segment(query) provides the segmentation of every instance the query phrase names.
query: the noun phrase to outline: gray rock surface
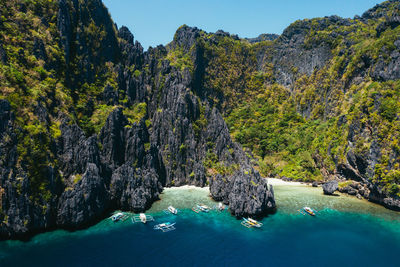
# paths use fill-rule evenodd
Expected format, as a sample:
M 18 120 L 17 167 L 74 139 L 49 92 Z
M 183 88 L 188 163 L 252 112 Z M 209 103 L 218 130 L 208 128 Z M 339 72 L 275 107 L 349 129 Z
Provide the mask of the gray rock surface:
M 328 195 L 332 195 L 338 188 L 338 181 L 334 180 L 330 181 L 329 181 L 323 184 L 322 187 L 324 194 Z
M 99 170 L 95 164 L 89 163 L 86 168 L 86 170 L 81 179 L 74 184 L 72 188 L 69 187 L 64 191 L 59 200 L 57 219 L 57 224 L 62 227 L 75 229 L 90 224 L 103 217 L 105 212 L 106 212 L 109 204 L 109 198 L 104 181 L 100 176 Z
M 272 186 L 268 186 L 267 180 L 260 177 L 260 175 L 252 169 L 241 169 L 229 176 L 224 176 L 218 175 L 210 180 L 210 194 L 215 200 L 222 201 L 229 206 L 231 213 L 237 217 L 250 216 L 261 216 L 267 213 L 273 212 L 275 210 L 276 206 L 274 198 L 274 192 Z

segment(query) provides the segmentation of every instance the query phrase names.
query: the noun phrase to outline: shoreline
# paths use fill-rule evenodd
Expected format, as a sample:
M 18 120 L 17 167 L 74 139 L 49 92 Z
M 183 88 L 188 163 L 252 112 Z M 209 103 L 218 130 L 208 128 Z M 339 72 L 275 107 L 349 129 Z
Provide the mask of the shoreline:
M 7 238 L 0 238 L 0 242 L 10 240 L 16 240 L 24 242 L 29 242 L 34 237 L 40 234 L 51 232 L 57 230 L 63 230 L 69 232 L 75 232 L 80 230 L 84 230 L 90 228 L 107 218 L 116 210 L 108 210 L 99 218 L 95 219 L 88 223 L 79 227 L 73 228 L 56 227 L 52 227 L 44 229 L 39 229 L 22 234 L 13 237 Z M 201 194 L 201 195 L 205 193 L 209 193 L 210 187 L 209 186 L 201 187 L 193 185 L 182 185 L 184 186 L 170 187 L 164 187 L 161 196 L 165 193 L 170 197 L 172 192 L 175 202 L 177 199 L 174 197 L 179 196 L 179 194 L 184 191 L 188 191 L 191 192 L 191 195 L 196 194 L 195 191 Z M 268 180 L 268 184 L 282 188 L 286 186 L 295 188 L 296 186 L 300 190 L 313 187 L 309 183 L 294 181 L 285 181 L 281 179 L 275 178 L 263 178 Z M 169 201 L 163 197 L 160 197 L 160 199 L 154 202 L 150 208 L 145 210 L 152 212 L 161 212 L 168 204 L 164 201 Z M 381 204 L 373 202 L 364 198 L 360 201 L 365 201 L 369 205 L 373 206 L 377 206 L 388 210 L 395 211 L 390 209 Z M 339 197 L 340 196 L 348 198 L 355 198 L 357 197 L 344 193 L 340 193 Z M 207 194 L 208 199 L 204 202 L 217 202 L 211 199 L 209 195 Z M 187 201 L 191 202 L 193 201 L 186 198 L 182 198 L 183 202 Z M 126 211 L 124 212 L 136 213 L 132 211 Z M 184 202 L 182 205 L 187 206 Z M 321 191 L 321 197 L 322 195 L 322 189 Z M 332 198 L 336 198 L 334 195 Z M 181 208 L 179 204 L 177 206 Z
M 174 190 L 191 190 L 189 189 L 203 190 L 205 191 L 210 189 L 210 187 L 209 186 L 201 187 L 193 185 L 182 185 L 184 186 L 170 187 L 164 187 L 162 193 L 165 191 Z
M 285 181 L 281 179 L 275 178 L 264 178 L 267 179 L 269 185 L 270 184 L 274 186 L 277 185 L 277 186 L 282 185 L 288 185 L 295 186 L 302 185 L 306 186 L 309 184 L 305 183 L 296 181 Z
M 289 185 L 298 186 L 296 185 L 310 186 L 311 184 L 306 182 L 292 181 L 285 181 L 281 179 L 277 178 L 267 178 L 269 177 L 263 179 L 267 179 L 268 183 L 274 186 L 275 185 Z M 199 187 L 201 186 L 189 185 L 183 185 L 181 186 L 164 187 L 163 189 L 163 193 L 164 191 L 175 190 L 188 190 L 192 189 L 201 190 L 209 190 L 210 188 L 209 186 Z

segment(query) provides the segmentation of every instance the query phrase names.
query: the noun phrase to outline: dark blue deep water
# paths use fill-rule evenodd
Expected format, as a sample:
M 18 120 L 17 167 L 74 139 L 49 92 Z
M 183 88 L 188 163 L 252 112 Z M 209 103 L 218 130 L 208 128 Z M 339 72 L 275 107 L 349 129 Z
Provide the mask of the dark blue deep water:
M 297 213 L 279 212 L 263 220 L 264 225 L 262 229 L 248 229 L 240 225 L 240 221 L 235 219 L 226 212 L 213 211 L 208 214 L 197 214 L 188 209 L 182 210 L 179 216 L 167 215 L 161 212 L 152 213 L 158 223 L 166 221 L 176 222 L 176 231 L 164 233 L 153 230 L 154 223 L 146 224 L 134 224 L 129 220 L 115 224 L 107 219 L 88 229 L 71 233 L 63 231 L 57 231 L 36 236 L 30 242 L 10 241 L 0 242 L 0 266 L 222 266 L 400 266 L 400 221 L 396 219 L 385 219 L 365 213 L 344 212 L 327 208 L 320 211 L 317 217 L 304 216 Z

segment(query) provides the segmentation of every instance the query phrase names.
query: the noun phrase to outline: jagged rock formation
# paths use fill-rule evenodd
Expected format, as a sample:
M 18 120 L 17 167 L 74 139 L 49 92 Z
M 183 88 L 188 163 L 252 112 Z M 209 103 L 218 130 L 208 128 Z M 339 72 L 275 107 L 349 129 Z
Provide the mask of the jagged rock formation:
M 273 41 L 275 40 L 280 36 L 276 34 L 261 34 L 257 37 L 253 38 L 247 38 L 245 39 L 251 43 L 256 43 L 264 41 Z
M 173 42 L 166 48 L 162 46 L 145 51 L 125 26 L 117 30 L 101 1 L 60 0 L 56 2 L 30 3 L 46 9 L 57 28 L 54 32 L 54 41 L 42 38 L 33 39 L 32 53 L 36 58 L 46 61 L 46 69 L 42 71 L 44 78 L 53 67 L 59 71 L 53 73 L 68 89 L 55 89 L 47 94 L 47 99 L 53 99 L 55 94 L 62 94 L 65 100 L 57 99 L 49 105 L 44 97 L 33 101 L 33 113 L 37 121 L 24 120 L 24 125 L 15 120 L 17 110 L 6 100 L 0 100 L 0 149 L 1 155 L 0 176 L 0 238 L 20 238 L 30 234 L 58 227 L 76 229 L 90 225 L 107 215 L 114 209 L 145 211 L 157 199 L 164 186 L 176 186 L 188 184 L 206 187 L 213 172 L 219 172 L 218 179 L 227 179 L 232 185 L 219 187 L 229 196 L 223 201 L 230 205 L 234 215 L 262 215 L 275 209 L 273 191 L 252 167 L 240 146 L 232 141 L 225 123 L 219 111 L 205 99 L 196 94 L 203 89 L 195 85 L 202 67 L 200 62 L 195 62 L 192 70 L 178 67 L 166 58 L 171 51 L 178 48 L 191 53 L 194 58 L 202 53 L 194 47 L 200 30 L 187 27 L 178 31 Z M 63 56 L 55 59 L 53 54 L 47 52 L 49 46 L 58 47 Z M 38 144 L 36 153 L 34 147 L 21 148 L 22 143 L 31 139 Z M 0 46 L 0 59 L 4 64 L 8 58 Z M 7 7 L 18 13 L 20 5 L 16 3 Z M 33 133 L 26 125 L 34 125 L 37 133 Z M 34 161 L 42 163 L 34 167 Z
M 267 211 L 273 210 L 276 207 L 272 185 L 268 186 L 267 181 L 261 177 L 258 173 L 251 169 L 249 170 L 242 170 L 235 172 L 232 176 L 225 178 L 220 175 L 218 175 L 210 180 L 210 191 L 211 195 L 215 200 L 222 201 L 226 204 L 229 204 L 230 210 L 235 216 L 240 217 L 250 215 L 263 215 Z
M 329 181 L 323 184 L 322 187 L 324 194 L 328 195 L 332 195 L 338 188 L 338 181 L 334 180 L 330 181 Z
M 254 150 L 261 158 L 280 151 L 282 146 L 287 146 L 286 158 L 296 154 L 295 168 L 287 163 L 289 174 L 303 175 L 305 180 L 316 174 L 321 179 L 351 179 L 361 183 L 358 194 L 393 209 L 399 208 L 399 162 L 398 133 L 399 110 L 397 97 L 399 70 L 400 41 L 398 37 L 400 8 L 397 0 L 388 1 L 353 19 L 345 19 L 335 16 L 294 22 L 280 36 L 264 35 L 247 41 L 223 31 L 209 33 L 185 25 L 179 28 L 170 44 L 145 51 L 126 27 L 117 28 L 100 0 L 17 1 L 8 1 L 0 8 L 8 24 L 0 29 L 1 92 L 4 99 L 0 100 L 0 238 L 13 238 L 57 227 L 75 229 L 89 225 L 115 209 L 142 211 L 150 207 L 165 186 L 193 185 L 202 186 L 210 185 L 211 197 L 228 204 L 234 216 L 258 216 L 275 210 L 273 190 L 253 167 L 254 162 L 231 136 L 245 144 L 250 139 L 256 140 Z M 255 102 L 259 110 L 238 115 L 246 124 L 227 127 L 223 116 L 229 116 L 238 106 Z M 318 137 L 301 140 L 282 134 L 284 128 L 296 127 L 293 132 L 307 133 L 321 130 Z M 278 123 L 261 126 L 256 134 L 246 130 L 254 124 L 276 119 Z M 272 167 L 259 164 L 259 169 L 264 170 Z M 32 11 L 29 16 L 21 16 L 28 9 Z M 272 127 L 279 127 L 279 132 L 271 133 Z
M 309 182 L 313 180 L 349 179 L 361 183 L 366 193 L 360 195 L 371 201 L 379 203 L 389 208 L 399 210 L 397 204 L 400 197 L 399 165 L 400 161 L 398 145 L 399 141 L 399 118 L 400 111 L 398 90 L 399 72 L 399 24 L 400 4 L 398 0 L 391 0 L 378 5 L 355 19 L 345 19 L 335 16 L 298 21 L 289 26 L 278 39 L 264 46 L 258 45 L 246 51 L 255 53 L 257 59 L 251 62 L 259 72 L 252 76 L 253 81 L 259 79 L 264 85 L 249 104 L 246 97 L 255 90 L 251 85 L 246 85 L 242 107 L 237 109 L 228 121 L 229 128 L 234 130 L 233 135 L 245 145 L 252 148 L 261 158 L 266 158 L 264 167 L 266 175 L 288 176 L 292 179 L 301 179 Z M 302 126 L 297 127 L 289 124 L 285 118 L 299 114 L 304 123 L 295 119 L 289 120 Z M 280 116 L 272 116 L 273 112 L 278 112 Z M 241 117 L 245 118 L 242 122 L 236 123 Z M 246 72 L 239 72 L 241 76 L 245 76 Z M 282 105 L 281 96 L 286 100 Z M 286 167 L 282 167 L 282 162 L 286 162 Z M 289 112 L 280 112 L 285 109 Z M 241 92 L 235 92 L 235 96 Z

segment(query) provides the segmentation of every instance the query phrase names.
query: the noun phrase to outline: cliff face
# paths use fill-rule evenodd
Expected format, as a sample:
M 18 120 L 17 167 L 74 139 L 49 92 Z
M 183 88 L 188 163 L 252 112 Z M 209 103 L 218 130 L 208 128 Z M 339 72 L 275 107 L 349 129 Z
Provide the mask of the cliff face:
M 399 175 L 400 160 L 398 151 L 399 134 L 399 59 L 399 25 L 400 1 L 387 1 L 352 19 L 343 19 L 336 16 L 298 21 L 289 26 L 277 40 L 248 47 L 236 42 L 235 49 L 240 47 L 256 57 L 247 71 L 242 72 L 237 76 L 250 75 L 249 81 L 241 91 L 233 89 L 243 102 L 238 108 L 227 112 L 228 125 L 237 141 L 250 148 L 259 156 L 261 170 L 264 175 L 273 175 L 308 181 L 337 179 L 345 185 L 345 179 L 353 180 L 356 188 L 360 187 L 360 196 L 399 211 L 400 184 Z
M 203 89 L 195 85 L 201 62 L 193 62 L 191 68 L 183 68 L 173 64 L 174 59 L 168 58 L 172 50 L 181 49 L 195 59 L 200 52 L 192 47 L 197 40 L 196 32 L 182 32 L 169 47 L 150 48 L 146 53 L 125 26 L 117 30 L 101 1 L 60 0 L 29 3 L 16 1 L 4 7 L 7 21 L 3 21 L 2 37 L 16 35 L 11 26 L 20 27 L 21 43 L 15 43 L 2 39 L 8 51 L 24 47 L 27 51 L 19 56 L 12 54 L 8 65 L 7 53 L 1 53 L 3 65 L 15 72 L 2 85 L 4 99 L 0 100 L 1 173 L 0 186 L 0 234 L 2 238 L 17 238 L 56 227 L 75 229 L 87 226 L 106 216 L 113 209 L 144 211 L 157 199 L 164 186 L 176 186 L 188 184 L 204 186 L 210 183 L 213 189 L 223 190 L 229 197 L 222 200 L 231 206 L 231 212 L 236 215 L 261 215 L 273 210 L 275 206 L 272 188 L 255 171 L 240 146 L 232 141 L 225 123 L 219 111 L 197 93 Z M 24 66 L 24 59 L 32 54 L 37 61 Z M 30 28 L 38 32 L 38 37 L 33 41 L 28 31 Z M 18 14 L 31 10 L 25 20 L 19 21 Z M 28 76 L 19 80 L 18 73 Z M 9 86 L 15 87 L 10 94 Z
M 339 183 L 340 190 L 352 192 L 355 187 L 361 196 L 394 209 L 399 209 L 400 186 L 399 165 L 399 59 L 399 1 L 388 1 L 353 19 L 343 19 L 335 16 L 294 22 L 280 36 L 266 35 L 246 40 L 222 31 L 209 33 L 185 25 L 179 28 L 170 44 L 150 49 L 146 52 L 126 27 L 117 28 L 101 1 L 64 0 L 54 1 L 10 1 L 1 6 L 0 37 L 0 87 L 2 94 L 0 102 L 0 237 L 15 238 L 57 227 L 72 229 L 88 226 L 116 209 L 143 211 L 151 206 L 165 186 L 193 185 L 202 186 L 209 185 L 212 198 L 227 203 L 235 216 L 260 216 L 275 209 L 273 189 L 259 173 L 309 181 L 313 180 L 350 179 L 355 181 L 351 188 Z

